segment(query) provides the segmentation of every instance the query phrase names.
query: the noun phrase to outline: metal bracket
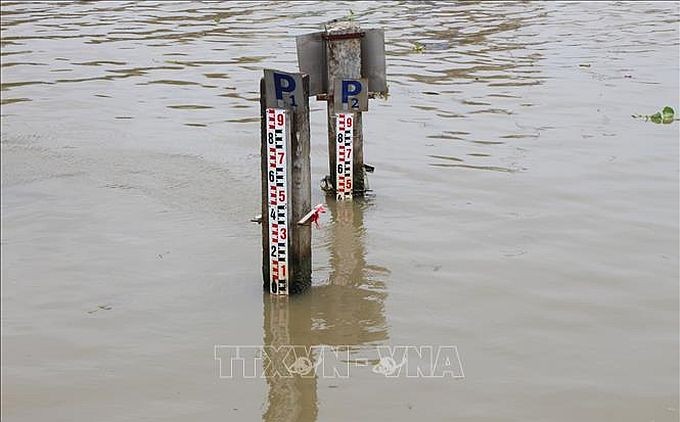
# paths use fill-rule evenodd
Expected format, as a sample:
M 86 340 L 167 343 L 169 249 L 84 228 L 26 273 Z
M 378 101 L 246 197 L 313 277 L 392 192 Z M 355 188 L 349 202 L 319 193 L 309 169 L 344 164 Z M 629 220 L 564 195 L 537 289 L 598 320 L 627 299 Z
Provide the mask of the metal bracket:
M 334 101 L 334 97 L 333 94 L 327 94 L 323 93 L 321 94 L 317 94 L 316 96 L 316 100 L 319 101 Z M 384 94 L 377 92 L 368 92 L 368 98 L 371 99 L 380 98 L 384 96 Z
M 357 32 L 357 33 L 335 34 L 330 34 L 324 33 L 320 35 L 323 39 L 331 41 L 340 40 L 355 39 L 362 38 L 365 36 L 365 32 Z

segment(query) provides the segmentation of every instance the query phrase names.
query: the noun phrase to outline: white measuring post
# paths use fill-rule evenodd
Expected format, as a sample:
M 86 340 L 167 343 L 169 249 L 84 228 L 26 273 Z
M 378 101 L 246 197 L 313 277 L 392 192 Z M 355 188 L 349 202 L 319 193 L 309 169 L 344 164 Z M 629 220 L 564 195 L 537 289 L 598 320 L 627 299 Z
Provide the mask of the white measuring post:
M 347 107 L 339 107 L 343 93 L 338 88 L 342 88 L 342 80 L 349 78 L 357 80 L 361 78 L 361 43 L 362 33 L 358 25 L 352 22 L 335 22 L 327 25 L 323 38 L 326 42 L 326 49 L 328 92 L 327 107 L 328 117 L 329 163 L 331 180 L 333 182 L 337 199 L 347 199 L 353 196 L 362 196 L 365 190 L 364 181 L 362 114 L 358 106 L 351 111 L 346 111 Z M 338 131 L 341 116 L 346 116 L 352 113 L 351 121 L 353 128 L 351 140 L 352 147 L 350 152 L 352 160 L 349 165 L 342 160 L 338 154 L 339 139 L 341 135 L 345 138 L 344 131 Z M 349 191 L 337 184 L 342 179 L 349 180 L 351 184 Z M 368 87 L 364 86 L 364 96 L 368 92 Z M 337 174 L 342 166 L 343 174 Z
M 261 161 L 262 183 L 262 268 L 264 289 L 274 295 L 287 295 L 301 292 L 311 285 L 311 226 L 296 223 L 311 210 L 311 179 L 308 93 L 309 81 L 306 75 L 271 70 L 267 69 L 261 83 Z
M 336 200 L 352 199 L 354 182 L 353 177 L 353 166 L 354 146 L 353 142 L 354 136 L 354 113 L 338 113 L 336 116 L 336 131 L 335 154 L 337 163 L 336 176 Z
M 270 294 L 288 294 L 288 235 L 289 231 L 288 204 L 289 193 L 287 176 L 289 164 L 289 158 L 288 151 L 290 150 L 289 119 L 287 109 L 266 108 L 267 144 L 267 158 L 268 166 L 267 170 L 268 212 L 269 256 L 270 280 Z

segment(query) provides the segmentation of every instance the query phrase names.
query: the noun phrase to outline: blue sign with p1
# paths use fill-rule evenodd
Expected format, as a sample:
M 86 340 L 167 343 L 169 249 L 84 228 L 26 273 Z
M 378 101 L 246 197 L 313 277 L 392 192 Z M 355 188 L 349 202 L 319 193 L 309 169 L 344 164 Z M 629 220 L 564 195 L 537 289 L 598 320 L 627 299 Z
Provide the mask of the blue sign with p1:
M 335 81 L 334 88 L 334 104 L 336 112 L 347 111 L 368 111 L 368 81 L 365 79 L 357 79 L 343 78 Z
M 271 108 L 286 108 L 288 109 L 295 108 L 306 103 L 303 98 L 302 74 L 284 72 L 265 68 L 264 72 L 266 95 L 266 107 Z

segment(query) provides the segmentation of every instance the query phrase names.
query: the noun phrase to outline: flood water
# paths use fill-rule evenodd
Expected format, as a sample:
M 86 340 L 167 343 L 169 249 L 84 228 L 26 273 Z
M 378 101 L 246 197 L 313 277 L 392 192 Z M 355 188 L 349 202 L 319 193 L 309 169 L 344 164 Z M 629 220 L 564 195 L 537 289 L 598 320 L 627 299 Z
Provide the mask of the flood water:
M 60 3 L 2 3 L 2 421 L 215 421 L 220 420 L 317 421 L 678 421 L 679 124 L 658 125 L 631 116 L 679 106 L 679 4 L 670 2 L 516 3 L 325 2 L 261 3 L 90 2 Z M 317 183 L 327 172 L 325 104 L 312 98 L 312 202 L 326 202 L 330 209 L 313 233 L 313 288 L 305 295 L 278 302 L 262 292 L 260 227 L 248 220 L 259 213 L 259 81 L 264 67 L 296 71 L 295 35 L 321 30 L 322 23 L 349 14 L 363 26 L 386 28 L 389 99 L 372 101 L 364 118 L 365 160 L 377 168 L 369 180 L 374 195 L 348 205 L 325 198 Z M 219 377 L 216 346 L 327 346 L 350 352 L 350 377 Z M 388 377 L 373 370 L 376 346 L 456 346 L 464 377 Z

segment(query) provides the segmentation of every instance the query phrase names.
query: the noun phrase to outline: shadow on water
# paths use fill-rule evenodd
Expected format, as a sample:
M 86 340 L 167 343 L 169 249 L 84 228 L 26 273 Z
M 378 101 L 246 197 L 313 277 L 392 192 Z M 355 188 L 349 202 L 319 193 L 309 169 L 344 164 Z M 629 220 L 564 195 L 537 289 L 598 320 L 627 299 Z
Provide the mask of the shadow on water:
M 330 253 L 330 275 L 327 283 L 313 287 L 306 294 L 285 298 L 264 294 L 264 346 L 273 356 L 263 355 L 263 365 L 268 387 L 267 400 L 263 417 L 263 421 L 315 421 L 318 413 L 317 394 L 317 381 L 321 373 L 326 374 L 334 369 L 325 367 L 329 349 L 337 351 L 336 360 L 344 363 L 343 355 L 348 357 L 359 350 L 361 346 L 384 342 L 389 338 L 384 307 L 387 294 L 382 276 L 389 273 L 387 269 L 366 264 L 363 221 L 366 203 L 359 201 L 337 202 L 330 200 L 328 205 L 332 223 L 326 244 Z M 311 366 L 317 369 L 307 371 Z

